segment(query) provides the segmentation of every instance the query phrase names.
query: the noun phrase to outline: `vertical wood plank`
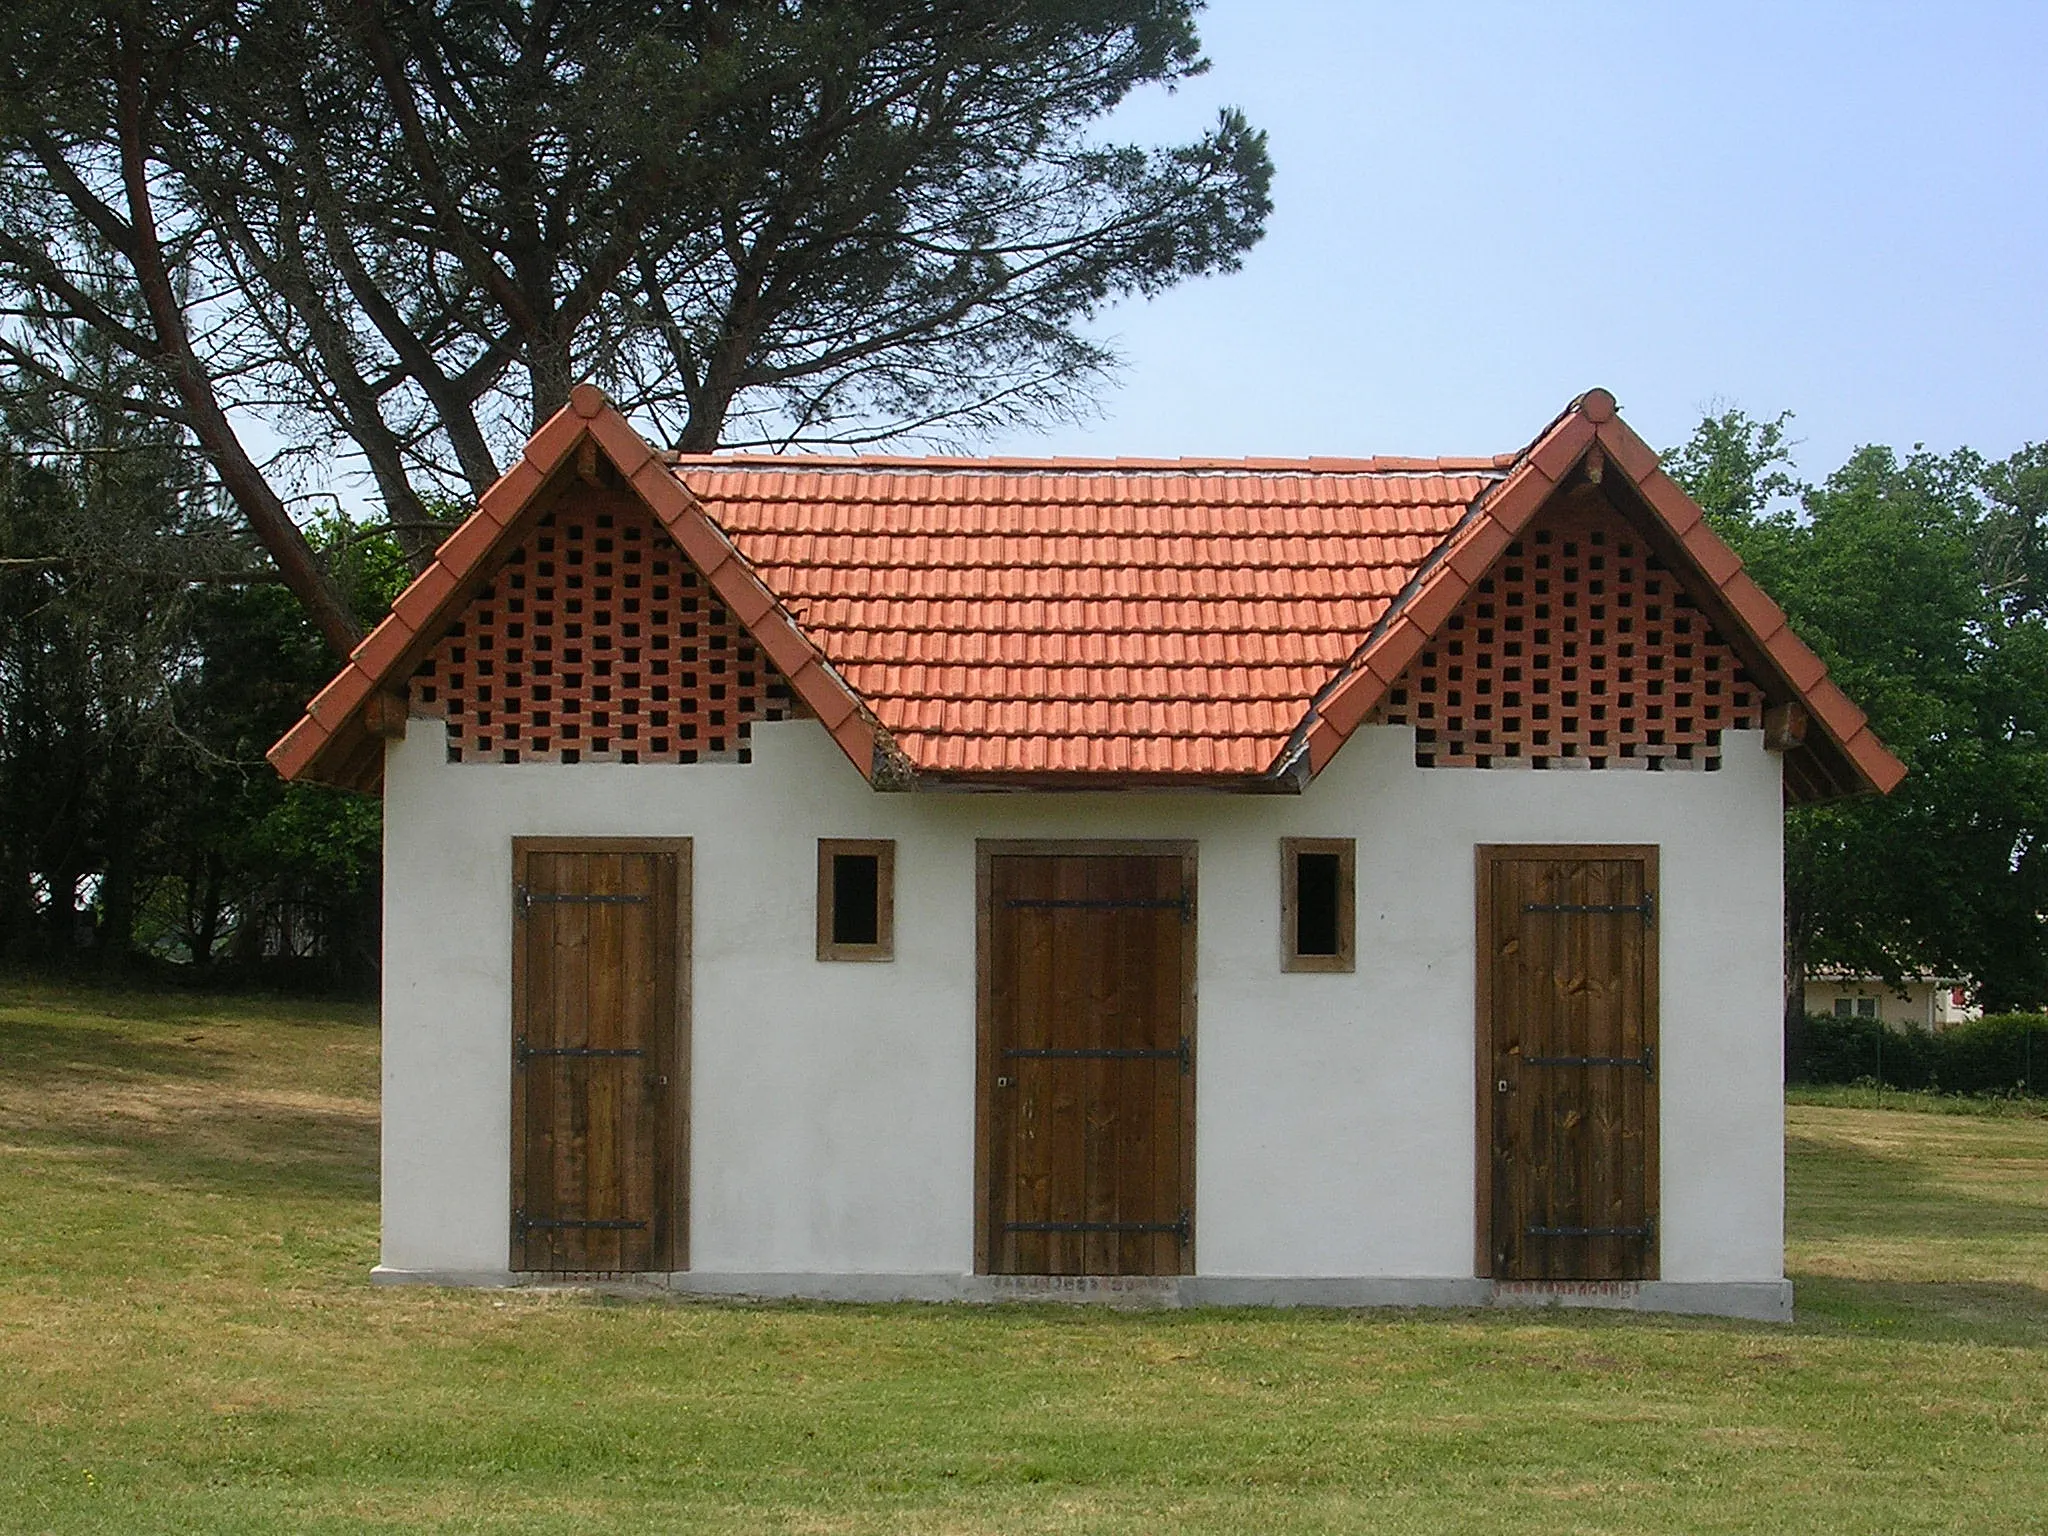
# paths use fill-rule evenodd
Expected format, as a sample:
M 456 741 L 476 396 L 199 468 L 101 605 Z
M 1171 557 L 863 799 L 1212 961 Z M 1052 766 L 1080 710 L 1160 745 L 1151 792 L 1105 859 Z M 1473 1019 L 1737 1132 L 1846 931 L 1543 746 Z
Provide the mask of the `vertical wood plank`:
M 1151 913 L 1152 963 L 1146 997 L 1152 1024 L 1145 1043 L 1155 1049 L 1175 1050 L 1186 1040 L 1192 1045 L 1193 954 L 1195 879 L 1193 855 L 1153 860 L 1154 876 L 1147 893 L 1155 899 L 1186 899 L 1190 910 L 1163 908 Z M 1193 1205 L 1191 1103 L 1193 1077 L 1177 1058 L 1168 1057 L 1151 1063 L 1149 1120 L 1152 1155 L 1145 1221 L 1175 1223 Z M 1191 1270 L 1193 1242 L 1168 1233 L 1151 1236 L 1145 1243 L 1147 1273 L 1170 1275 Z
M 619 1039 L 623 1048 L 643 1051 L 641 1058 L 619 1058 L 611 1071 L 618 1107 L 619 1208 L 622 1218 L 642 1225 L 618 1232 L 617 1269 L 636 1271 L 653 1269 L 657 1236 L 656 1200 L 659 1092 L 654 1021 L 657 999 L 654 969 L 658 913 L 651 854 L 633 851 L 617 856 L 619 892 L 640 900 L 618 907 L 621 946 Z
M 585 1207 L 591 1220 L 619 1220 L 623 1204 L 620 1087 L 617 1059 L 589 1058 L 576 1062 L 587 1116 Z M 585 1042 L 591 1049 L 626 1049 L 622 1034 L 623 907 L 595 903 L 587 907 L 589 986 Z M 584 1232 L 587 1269 L 613 1272 L 621 1268 L 621 1231 L 591 1227 Z M 614 854 L 581 855 L 588 871 L 588 895 L 620 895 L 620 858 Z
M 1047 1163 L 1045 1172 L 1051 1221 L 1062 1224 L 1085 1220 L 1086 1062 L 1064 1056 L 1046 1061 L 1052 1086 L 1046 1121 Z M 1047 1020 L 1047 1045 L 1064 1050 L 1085 1048 L 1089 1044 L 1088 991 L 1100 933 L 1081 908 L 1050 908 L 1053 943 L 1051 1003 Z M 1071 1275 L 1083 1273 L 1085 1247 L 1082 1234 L 1056 1231 L 1046 1235 L 1046 1274 Z M 1087 899 L 1089 867 L 1084 859 L 1053 860 L 1052 897 L 1065 903 Z
M 1120 1048 L 1128 1030 L 1126 984 L 1119 968 L 1129 924 L 1127 912 L 1106 908 L 1073 912 L 1079 955 L 1072 993 L 1076 1007 L 1074 1041 L 1079 1048 L 1093 1050 Z M 1088 1224 L 1116 1221 L 1113 1155 L 1122 1063 L 1104 1057 L 1077 1061 L 1079 1194 L 1075 1218 Z M 1075 859 L 1084 900 L 1107 901 L 1121 899 L 1126 872 L 1124 859 Z M 1118 1242 L 1111 1232 L 1093 1231 L 1076 1234 L 1076 1274 L 1115 1274 Z
M 665 978 L 671 1001 L 665 1013 L 672 1033 L 668 1049 L 671 1087 L 667 1102 L 669 1129 L 667 1169 L 672 1193 L 665 1207 L 670 1217 L 669 1250 L 664 1259 L 667 1267 L 680 1270 L 691 1267 L 691 1219 L 693 1054 L 692 1049 L 693 998 L 694 844 L 685 839 L 671 857 L 672 905 L 669 926 L 672 962 Z
M 591 1115 L 588 1093 L 574 1057 L 549 1061 L 550 1078 L 557 1096 L 555 1183 L 559 1217 L 569 1220 L 589 1219 Z M 578 1047 L 589 1044 L 591 991 L 590 906 L 560 903 L 553 908 L 556 937 L 557 1021 L 559 1046 Z M 552 1247 L 557 1267 L 575 1272 L 592 1269 L 588 1230 L 570 1227 L 557 1230 Z M 556 860 L 561 894 L 589 894 L 592 871 L 587 853 L 563 854 Z
M 1658 919 L 1643 932 L 1639 965 L 1641 1048 L 1651 1056 L 1657 1070 L 1645 1076 L 1641 1087 L 1642 1165 L 1641 1219 L 1653 1226 L 1653 1236 L 1642 1254 L 1642 1278 L 1653 1279 L 1661 1277 L 1660 1121 L 1660 1097 L 1663 1080 L 1660 1029 L 1659 936 L 1665 918 L 1660 879 L 1660 851 L 1653 846 L 1641 851 L 1641 894 L 1653 905 Z
M 528 1208 L 528 1165 L 533 1141 L 528 1076 L 520 1047 L 529 1030 L 536 986 L 546 993 L 531 963 L 531 927 L 521 895 L 528 880 L 528 864 L 533 855 L 515 844 L 513 851 L 513 905 L 511 909 L 513 975 L 510 1029 L 512 1049 L 511 1076 L 512 1099 L 511 1202 L 515 1218 L 509 1237 L 510 1268 L 517 1272 L 532 1267 L 527 1250 L 528 1233 L 517 1224 L 516 1214 Z

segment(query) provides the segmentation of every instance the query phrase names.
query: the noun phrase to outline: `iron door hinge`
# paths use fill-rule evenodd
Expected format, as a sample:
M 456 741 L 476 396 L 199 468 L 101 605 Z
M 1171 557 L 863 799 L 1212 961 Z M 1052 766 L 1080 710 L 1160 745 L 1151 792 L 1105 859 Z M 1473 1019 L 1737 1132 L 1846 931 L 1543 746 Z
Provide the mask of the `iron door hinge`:
M 536 892 L 521 883 L 516 888 L 516 904 L 519 915 L 526 916 L 534 905 L 626 905 L 649 904 L 653 898 L 646 894 L 620 893 L 568 893 Z
M 579 1059 L 611 1059 L 644 1058 L 648 1052 L 640 1048 L 546 1047 L 532 1047 L 523 1035 L 515 1041 L 515 1058 L 520 1067 L 525 1067 L 531 1058 L 540 1057 Z
M 645 1230 L 650 1224 L 644 1220 L 608 1219 L 566 1219 L 533 1217 L 521 1208 L 514 1211 L 514 1227 L 521 1237 L 533 1230 Z
M 1529 1226 L 1524 1229 L 1525 1236 L 1546 1238 L 1599 1237 L 1627 1237 L 1653 1241 L 1655 1234 L 1655 1221 L 1653 1217 L 1640 1226 L 1591 1227 L 1565 1227 Z
M 1152 1048 L 1058 1048 L 1054 1047 L 1006 1048 L 1003 1053 L 1005 1059 L 1104 1060 L 1177 1060 L 1183 1077 L 1191 1072 L 1191 1048 L 1189 1040 L 1184 1037 L 1175 1046 Z
M 1648 1081 L 1655 1081 L 1655 1063 L 1654 1046 L 1646 1046 L 1640 1056 L 1564 1056 L 1523 1058 L 1524 1064 L 1531 1066 L 1606 1066 L 1640 1068 Z
M 1524 903 L 1521 910 L 1525 913 L 1601 914 L 1636 914 L 1642 916 L 1646 927 L 1655 927 L 1655 895 L 1647 891 L 1640 902 L 1624 904 Z
M 1134 898 L 1006 898 L 1004 905 L 1011 909 L 1099 910 L 1139 909 L 1144 910 L 1177 910 L 1184 925 L 1193 922 L 1194 900 L 1192 891 L 1184 890 L 1175 897 Z
M 1174 1235 L 1183 1246 L 1191 1240 L 1191 1213 L 1184 1208 L 1173 1222 L 1123 1222 L 1041 1221 L 1006 1222 L 1003 1229 L 1009 1232 L 1061 1234 Z

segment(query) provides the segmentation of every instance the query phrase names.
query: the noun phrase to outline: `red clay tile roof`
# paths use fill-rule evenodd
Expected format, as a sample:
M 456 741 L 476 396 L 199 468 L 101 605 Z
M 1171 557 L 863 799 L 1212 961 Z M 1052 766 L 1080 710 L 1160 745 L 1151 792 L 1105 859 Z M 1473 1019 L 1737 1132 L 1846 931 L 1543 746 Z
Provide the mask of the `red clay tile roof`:
M 675 464 L 679 477 L 882 724 L 916 772 L 981 776 L 1050 773 L 1253 776 L 1271 769 L 1309 704 L 1502 467 L 1489 460 L 1385 468 L 1371 461 L 1219 463 L 875 461 L 825 468 L 813 461 L 692 458 Z
M 1785 752 L 1788 790 L 1804 799 L 1893 786 L 1904 771 L 1746 573 L 1599 390 L 1580 398 L 1521 454 L 1479 459 L 1160 461 L 658 457 L 596 390 L 581 385 L 326 689 L 270 755 L 281 774 L 374 790 L 397 691 L 446 625 L 514 545 L 554 487 L 608 469 L 643 500 L 861 772 L 882 788 L 943 779 L 1000 784 L 1209 783 L 1241 788 L 1296 788 L 1323 767 L 1558 486 L 1607 473 L 1776 701 L 1803 706 Z

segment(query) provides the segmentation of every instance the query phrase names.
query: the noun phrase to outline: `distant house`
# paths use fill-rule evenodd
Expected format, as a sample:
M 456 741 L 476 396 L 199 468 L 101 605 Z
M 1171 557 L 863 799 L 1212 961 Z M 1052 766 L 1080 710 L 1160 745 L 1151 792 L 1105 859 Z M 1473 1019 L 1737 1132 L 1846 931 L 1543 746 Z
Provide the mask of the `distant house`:
M 1487 458 L 1135 461 L 663 456 L 591 388 L 579 388 L 271 755 L 283 774 L 384 795 L 383 1279 L 474 1282 L 635 1273 L 693 1292 L 879 1298 L 1134 1294 L 1181 1302 L 1474 1304 L 1564 1301 L 1782 1317 L 1781 805 L 1893 787 L 1903 771 L 1601 390 L 1582 396 L 1522 451 Z
M 1921 975 L 1906 977 L 1896 988 L 1878 976 L 1824 971 L 1808 977 L 1804 990 L 1806 1013 L 1875 1020 L 1934 1031 L 1983 1016 L 1981 1008 L 1971 1002 L 1965 980 Z

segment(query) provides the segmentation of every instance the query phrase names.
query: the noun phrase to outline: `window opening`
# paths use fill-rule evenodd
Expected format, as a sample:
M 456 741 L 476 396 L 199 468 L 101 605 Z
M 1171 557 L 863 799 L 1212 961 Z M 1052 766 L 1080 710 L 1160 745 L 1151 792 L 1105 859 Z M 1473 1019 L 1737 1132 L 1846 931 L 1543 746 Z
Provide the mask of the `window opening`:
M 1303 852 L 1296 857 L 1297 905 L 1296 953 L 1305 956 L 1335 956 L 1339 951 L 1338 926 L 1339 856 L 1333 853 Z
M 893 885 L 894 841 L 885 840 L 820 839 L 819 844 L 817 902 L 817 958 L 822 961 L 892 960 L 893 956 Z
M 874 945 L 879 939 L 879 860 L 876 855 L 864 853 L 837 853 L 832 856 L 833 874 L 832 938 L 835 945 Z
M 1355 842 L 1349 839 L 1283 839 L 1283 969 L 1298 971 L 1351 972 L 1354 968 L 1354 925 Z

